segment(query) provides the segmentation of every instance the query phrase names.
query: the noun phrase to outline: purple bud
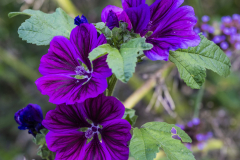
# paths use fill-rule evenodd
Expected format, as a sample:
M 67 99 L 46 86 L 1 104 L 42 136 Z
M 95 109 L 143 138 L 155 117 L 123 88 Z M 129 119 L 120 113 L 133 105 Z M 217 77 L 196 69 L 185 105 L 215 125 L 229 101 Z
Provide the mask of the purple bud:
M 223 16 L 221 20 L 222 20 L 223 23 L 231 23 L 232 20 L 230 16 Z
M 204 149 L 206 145 L 203 143 L 198 143 L 197 146 L 199 150 L 203 150 Z
M 173 134 L 177 134 L 177 130 L 173 127 L 172 126 L 171 133 Z
M 197 140 L 200 141 L 204 141 L 205 139 L 205 135 L 201 134 L 197 134 L 196 137 Z
M 195 125 L 199 125 L 200 123 L 200 119 L 198 118 L 193 118 L 192 122 L 194 126 Z
M 238 14 L 233 14 L 232 19 L 233 17 L 233 21 L 234 20 L 240 21 L 240 15 Z
M 183 130 L 185 129 L 185 126 L 181 124 L 177 124 L 175 125 Z
M 193 127 L 193 125 L 192 121 L 189 121 L 187 124 L 188 127 Z
M 215 31 L 214 27 L 210 26 L 209 25 L 208 32 L 212 34 L 215 32 Z
M 234 45 L 236 50 L 240 50 L 240 42 L 236 42 L 238 43 L 234 43 L 236 44 Z
M 215 36 L 212 40 L 215 44 L 216 42 L 216 44 L 221 42 L 221 36 L 217 36 L 219 35 Z
M 231 57 L 232 53 L 232 51 L 228 50 L 225 52 L 228 57 Z
M 174 139 L 181 140 L 181 138 L 177 135 L 172 135 L 173 140 Z
M 208 22 L 210 19 L 210 17 L 206 15 L 205 14 L 202 18 L 203 23 L 204 22 Z
M 230 28 L 224 28 L 223 31 L 224 34 L 229 35 L 231 34 L 231 32 Z
M 197 32 L 197 34 L 201 32 L 200 28 L 196 27 L 193 29 L 196 34 Z
M 223 50 L 224 50 L 228 49 L 229 45 L 226 41 L 225 41 L 221 43 L 220 46 Z
M 185 143 L 186 149 L 187 147 L 190 151 L 192 148 L 192 144 L 190 143 Z
M 230 34 L 233 35 L 231 34 L 236 34 L 237 33 L 237 29 L 235 27 L 231 27 L 230 30 Z
M 208 31 L 208 30 L 210 26 L 211 25 L 206 24 L 202 24 L 201 27 L 202 30 L 204 31 Z
M 40 106 L 36 104 L 29 104 L 24 108 L 15 113 L 14 120 L 21 126 L 17 127 L 21 130 L 25 130 L 27 129 L 30 131 L 27 133 L 34 135 L 32 136 L 36 136 L 37 133 L 40 133 L 40 130 L 44 128 L 42 124 L 41 124 L 43 120 L 43 116 L 42 111 Z
M 74 23 L 74 24 L 79 26 L 80 24 L 84 23 L 88 23 L 88 21 L 87 19 L 83 14 L 80 19 L 79 14 L 76 18 L 75 16 Z

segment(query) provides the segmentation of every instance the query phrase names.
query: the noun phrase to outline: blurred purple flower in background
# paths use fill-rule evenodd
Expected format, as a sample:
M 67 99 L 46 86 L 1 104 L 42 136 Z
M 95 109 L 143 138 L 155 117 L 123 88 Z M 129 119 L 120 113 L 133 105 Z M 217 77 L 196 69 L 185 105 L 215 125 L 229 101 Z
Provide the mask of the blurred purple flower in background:
M 185 143 L 185 145 L 188 149 L 192 149 L 193 145 L 194 146 L 198 147 L 199 150 L 203 150 L 207 142 L 211 137 L 212 139 L 212 132 L 204 133 L 199 133 L 199 131 L 201 128 L 201 122 L 199 118 L 193 118 L 192 120 L 187 123 L 187 125 L 177 124 L 176 125 L 186 132 L 190 137 L 192 139 L 192 143 Z M 172 136 L 172 138 L 176 139 L 180 139 L 176 136 Z M 174 135 L 176 134 L 173 129 L 171 131 Z
M 40 106 L 36 104 L 29 104 L 24 108 L 22 109 L 15 113 L 15 114 L 14 118 L 16 122 L 20 125 L 18 128 L 18 129 L 23 130 L 29 130 L 28 133 L 33 135 L 35 137 L 37 133 L 40 133 L 40 130 L 44 128 L 42 124 L 43 118 L 43 114 Z
M 43 123 L 46 128 L 50 130 L 46 137 L 46 142 L 48 147 L 51 151 L 56 152 L 56 159 L 61 160 L 91 160 L 95 159 L 100 160 L 127 160 L 129 155 L 128 141 L 131 139 L 131 133 L 130 135 L 131 126 L 128 121 L 121 119 L 124 116 L 125 108 L 121 102 L 114 97 L 108 96 L 107 98 L 104 94 L 100 94 L 97 98 L 90 98 L 82 103 L 77 103 L 73 105 L 67 105 L 65 104 L 57 105 L 56 109 L 48 112 L 45 119 Z

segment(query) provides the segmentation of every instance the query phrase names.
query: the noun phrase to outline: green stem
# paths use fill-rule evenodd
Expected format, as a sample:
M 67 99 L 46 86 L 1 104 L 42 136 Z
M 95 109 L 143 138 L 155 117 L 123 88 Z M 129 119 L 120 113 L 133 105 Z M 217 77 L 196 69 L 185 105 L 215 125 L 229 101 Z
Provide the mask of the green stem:
M 203 84 L 199 91 L 198 92 L 197 97 L 195 102 L 194 117 L 194 118 L 198 118 L 199 116 L 199 114 L 201 103 L 203 96 L 205 85 L 205 83 L 203 83 Z
M 114 89 L 116 85 L 117 79 L 114 73 L 108 80 L 108 88 L 106 92 L 106 96 L 112 96 L 114 91 Z

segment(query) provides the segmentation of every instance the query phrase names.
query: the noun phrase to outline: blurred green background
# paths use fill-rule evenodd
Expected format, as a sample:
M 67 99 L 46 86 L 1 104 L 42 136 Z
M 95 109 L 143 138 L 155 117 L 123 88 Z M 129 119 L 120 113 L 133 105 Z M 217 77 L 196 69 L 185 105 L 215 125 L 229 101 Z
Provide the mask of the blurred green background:
M 25 16 L 20 16 L 10 19 L 7 16 L 9 12 L 18 11 L 22 11 L 25 9 L 31 9 L 40 10 L 47 13 L 54 12 L 56 8 L 61 7 L 74 18 L 78 14 L 84 14 L 91 23 L 99 22 L 102 9 L 109 4 L 121 7 L 121 0 L 13 0 L 0 0 L 0 160 L 23 160 L 25 156 L 28 159 L 42 159 L 36 155 L 37 147 L 31 141 L 32 137 L 25 131 L 19 131 L 13 117 L 15 112 L 24 107 L 29 103 L 39 104 L 42 108 L 45 115 L 48 110 L 54 109 L 54 105 L 48 102 L 48 96 L 41 95 L 34 83 L 37 78 L 41 76 L 38 71 L 41 56 L 47 53 L 48 46 L 38 46 L 26 43 L 19 38 L 17 33 L 18 27 L 29 17 Z M 192 119 L 198 91 L 187 87 L 179 77 L 177 69 L 171 64 L 171 68 L 162 72 L 161 77 L 156 74 L 164 66 L 169 64 L 161 61 L 153 62 L 146 59 L 136 67 L 136 73 L 129 83 L 125 84 L 118 82 L 114 95 L 130 107 L 134 107 L 139 117 L 136 124 L 139 127 L 143 124 L 150 121 L 165 121 L 169 123 L 181 123 L 183 124 Z M 200 118 L 203 125 L 202 132 L 213 131 L 214 138 L 209 145 L 204 151 L 195 151 L 196 160 L 240 160 L 240 124 L 238 123 L 240 120 L 240 72 L 236 68 L 228 78 L 222 78 L 212 72 L 208 72 L 204 91 L 204 95 L 201 103 Z M 215 21 L 220 21 L 221 16 L 230 15 L 236 13 L 240 14 L 240 0 L 185 0 L 184 5 L 189 5 L 194 6 L 197 16 L 208 15 Z M 170 111 L 153 98 L 154 92 L 158 93 L 159 89 L 164 89 L 169 92 L 175 104 L 176 109 Z M 140 101 L 131 95 L 143 85 L 146 85 L 145 90 L 138 91 L 144 98 Z M 159 154 L 158 159 L 164 159 L 164 154 Z M 147 0 L 147 4 L 152 4 L 155 0 Z M 137 102 L 134 106 L 127 102 Z M 126 101 L 129 96 L 132 97 Z

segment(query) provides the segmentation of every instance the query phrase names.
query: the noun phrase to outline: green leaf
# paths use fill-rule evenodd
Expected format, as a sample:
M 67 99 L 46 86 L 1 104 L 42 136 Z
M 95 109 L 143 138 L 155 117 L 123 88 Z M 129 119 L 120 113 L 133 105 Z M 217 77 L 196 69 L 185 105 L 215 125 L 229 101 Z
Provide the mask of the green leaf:
M 184 80 L 186 84 L 192 88 L 197 89 L 201 88 L 201 87 L 205 80 L 206 74 L 206 69 L 209 69 L 215 72 L 221 76 L 227 77 L 230 73 L 230 69 L 231 65 L 229 58 L 226 55 L 216 44 L 211 41 L 210 42 L 207 38 L 200 34 L 201 40 L 200 44 L 196 47 L 190 47 L 187 49 L 179 49 L 176 51 L 170 51 L 169 59 L 174 63 L 175 63 L 179 71 L 180 75 L 180 77 Z
M 126 120 L 132 125 L 130 126 L 134 126 L 135 123 L 138 117 L 138 116 L 135 115 L 135 110 L 131 109 L 125 108 L 125 112 L 123 117 L 121 118 Z
M 122 44 L 120 51 L 117 49 L 112 47 L 108 44 L 104 44 L 94 49 L 89 55 L 89 59 L 92 61 L 101 56 L 108 54 L 107 61 L 108 64 L 112 71 L 116 76 L 117 78 L 123 82 L 127 82 L 132 76 L 135 70 L 138 55 L 139 56 L 138 52 L 144 50 L 148 50 L 152 48 L 152 45 L 145 42 L 145 38 L 136 38 L 131 40 L 126 43 Z
M 12 12 L 8 15 L 10 18 L 19 15 L 27 15 L 32 16 L 24 22 L 19 28 L 18 31 L 20 38 L 21 38 L 29 43 L 35 44 L 38 45 L 49 45 L 53 37 L 56 36 L 60 35 L 69 38 L 71 30 L 75 27 L 74 23 L 74 19 L 65 13 L 62 9 L 58 8 L 55 12 L 51 14 L 47 14 L 40 11 L 29 10 L 25 10 L 22 12 Z
M 172 124 L 168 124 L 164 122 L 151 122 L 144 124 L 141 129 L 135 128 L 133 131 L 133 136 L 130 143 L 130 151 L 132 156 L 137 160 L 152 160 L 156 157 L 156 153 L 160 152 L 159 151 L 159 146 L 163 149 L 169 160 L 195 160 L 195 159 L 191 151 L 186 148 L 182 142 L 191 142 L 191 140 L 189 136 L 182 130 L 178 127 Z M 182 141 L 178 140 L 172 138 L 172 135 L 171 130 L 173 126 L 177 131 L 178 136 L 181 137 Z

